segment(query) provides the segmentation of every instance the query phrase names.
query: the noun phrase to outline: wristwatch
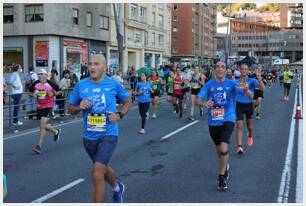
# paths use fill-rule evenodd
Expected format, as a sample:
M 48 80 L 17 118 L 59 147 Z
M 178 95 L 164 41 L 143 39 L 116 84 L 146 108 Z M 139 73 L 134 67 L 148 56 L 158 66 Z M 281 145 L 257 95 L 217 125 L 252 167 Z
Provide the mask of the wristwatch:
M 124 114 L 123 113 L 119 111 L 119 112 L 116 113 L 119 115 L 119 116 L 121 120 L 124 116 Z

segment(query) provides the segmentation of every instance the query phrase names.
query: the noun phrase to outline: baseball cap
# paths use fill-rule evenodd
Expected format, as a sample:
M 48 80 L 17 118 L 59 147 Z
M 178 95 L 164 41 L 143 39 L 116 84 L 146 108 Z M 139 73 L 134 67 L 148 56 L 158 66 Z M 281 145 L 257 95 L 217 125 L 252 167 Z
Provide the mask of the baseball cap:
M 40 69 L 38 73 L 39 74 L 48 74 L 46 70 L 44 69 Z

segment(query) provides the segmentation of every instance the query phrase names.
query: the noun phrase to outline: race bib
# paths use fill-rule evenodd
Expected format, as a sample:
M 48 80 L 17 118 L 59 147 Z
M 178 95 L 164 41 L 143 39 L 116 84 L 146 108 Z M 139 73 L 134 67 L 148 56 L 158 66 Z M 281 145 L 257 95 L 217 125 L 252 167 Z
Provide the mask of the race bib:
M 177 90 L 181 89 L 181 85 L 179 84 L 175 84 L 174 87 L 175 90 Z
M 155 84 L 153 84 L 153 88 L 152 86 L 153 90 L 155 90 L 157 89 L 157 85 Z
M 106 115 L 104 114 L 93 114 L 89 113 L 87 117 L 87 130 L 90 131 L 98 132 L 102 132 L 106 131 Z
M 40 99 L 45 99 L 46 97 L 46 93 L 47 95 L 46 90 L 39 90 L 37 93 L 37 97 Z
M 222 107 L 220 108 L 215 108 L 211 109 L 211 112 L 212 120 L 224 120 L 224 108 Z

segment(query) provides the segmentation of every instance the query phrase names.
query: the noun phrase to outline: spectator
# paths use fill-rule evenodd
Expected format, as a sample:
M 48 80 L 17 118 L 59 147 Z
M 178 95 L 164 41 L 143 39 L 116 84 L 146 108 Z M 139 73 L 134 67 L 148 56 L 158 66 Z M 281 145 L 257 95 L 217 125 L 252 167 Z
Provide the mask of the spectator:
M 8 103 L 8 95 L 7 97 L 8 93 L 8 90 L 6 82 L 4 78 L 3 79 L 3 105 L 7 103 Z
M 85 64 L 81 66 L 81 74 L 80 79 L 83 79 L 89 76 L 89 73 L 87 63 L 85 63 Z
M 69 72 L 70 77 L 69 75 L 70 83 L 70 88 L 73 89 L 77 83 L 78 82 L 78 78 L 76 74 L 74 73 L 73 69 L 70 69 Z
M 17 64 L 19 65 L 15 65 L 13 69 L 13 72 L 10 77 L 9 83 L 12 87 L 12 95 L 14 107 L 13 116 L 13 125 L 19 126 L 24 124 L 20 121 L 18 119 L 18 115 L 20 107 L 23 90 L 23 86 L 19 75 L 22 71 L 22 69 L 21 65 Z
M 130 83 L 130 84 L 132 91 L 135 91 L 136 83 L 137 83 L 136 72 L 135 68 L 132 66 L 131 68 Z
M 34 82 L 38 80 L 38 76 L 37 75 L 34 71 L 34 69 L 32 65 L 29 68 L 28 74 L 25 77 L 25 92 L 29 92 L 29 90 Z M 27 95 L 26 105 L 24 105 L 24 110 L 26 110 L 26 107 L 29 106 L 30 106 L 30 110 L 29 111 L 35 110 L 36 106 L 35 105 L 35 98 L 29 95 Z
M 63 77 L 60 82 L 59 86 L 62 92 L 61 95 L 59 95 L 58 103 L 59 107 L 59 112 L 61 117 L 65 116 L 65 101 L 68 96 L 69 92 L 68 89 L 70 88 L 70 84 L 69 73 L 67 72 L 65 73 L 64 73 Z
M 116 74 L 111 78 L 114 79 L 120 83 L 122 86 L 123 84 L 122 72 L 121 71 L 117 71 Z

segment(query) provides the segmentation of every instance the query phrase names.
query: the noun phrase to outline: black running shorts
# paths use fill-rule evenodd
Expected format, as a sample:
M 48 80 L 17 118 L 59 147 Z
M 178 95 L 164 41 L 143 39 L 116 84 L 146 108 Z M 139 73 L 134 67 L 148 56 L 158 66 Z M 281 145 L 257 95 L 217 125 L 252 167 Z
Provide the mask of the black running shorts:
M 191 95 L 198 95 L 198 94 L 201 90 L 201 88 L 191 88 Z
M 243 103 L 237 102 L 236 105 L 236 111 L 237 121 L 239 120 L 243 120 L 243 116 L 245 113 L 246 118 L 248 119 L 252 119 L 253 111 L 254 113 L 253 103 Z
M 40 120 L 42 116 L 43 117 L 50 118 L 50 116 L 52 112 L 52 108 L 46 108 L 42 109 L 37 109 L 37 119 Z
M 291 84 L 292 83 L 284 83 L 284 88 L 288 89 L 289 90 L 290 90 Z
M 228 122 L 224 122 L 223 125 L 219 126 L 209 126 L 209 132 L 212 139 L 215 144 L 215 145 L 219 145 L 222 142 L 229 144 L 230 137 L 234 129 L 234 127 L 235 123 L 227 121 Z
M 253 99 L 256 100 L 258 99 L 256 98 L 262 97 L 260 98 L 264 98 L 263 95 L 263 91 L 259 90 L 260 89 L 255 89 L 254 95 Z

